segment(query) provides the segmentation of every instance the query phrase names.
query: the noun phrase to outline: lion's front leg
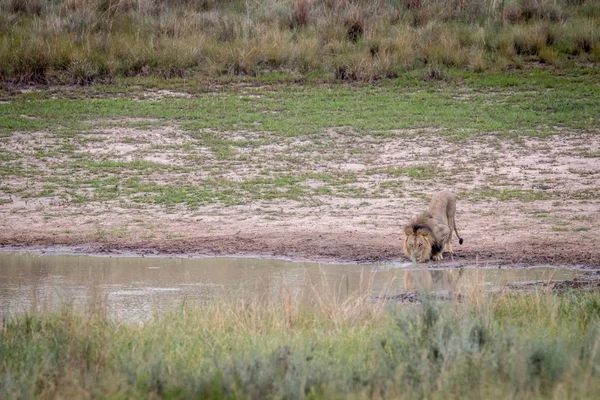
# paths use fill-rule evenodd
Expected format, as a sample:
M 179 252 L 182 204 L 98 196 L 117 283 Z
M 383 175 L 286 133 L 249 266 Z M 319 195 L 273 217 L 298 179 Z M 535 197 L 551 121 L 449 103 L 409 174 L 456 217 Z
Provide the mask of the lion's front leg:
M 432 255 L 432 259 L 435 261 L 439 261 L 443 260 L 443 256 L 441 252 L 440 253 Z
M 453 254 L 453 250 L 452 246 L 450 242 L 446 243 L 444 247 L 444 251 L 449 253 L 452 254 Z

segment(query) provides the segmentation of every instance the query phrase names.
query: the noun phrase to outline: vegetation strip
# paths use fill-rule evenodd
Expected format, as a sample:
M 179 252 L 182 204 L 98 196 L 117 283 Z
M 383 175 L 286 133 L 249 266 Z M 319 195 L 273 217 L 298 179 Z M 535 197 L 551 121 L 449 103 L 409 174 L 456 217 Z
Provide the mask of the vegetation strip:
M 475 287 L 459 301 L 440 302 L 421 293 L 422 306 L 398 306 L 381 302 L 371 303 L 359 296 L 342 301 L 331 294 L 312 292 L 309 304 L 284 289 L 280 295 L 259 295 L 220 301 L 200 307 L 182 306 L 181 310 L 155 318 L 141 325 L 116 323 L 105 318 L 101 303 L 82 314 L 68 307 L 58 312 L 36 311 L 3 319 L 0 331 L 0 395 L 4 398 L 27 397 L 83 397 L 254 398 L 437 398 L 457 396 L 463 398 L 542 398 L 555 397 L 596 398 L 600 392 L 600 383 L 594 377 L 600 367 L 600 292 L 567 292 L 560 295 L 539 291 L 528 294 L 485 295 Z
M 426 79 L 443 79 L 447 68 L 458 68 L 475 72 L 512 70 L 536 61 L 543 67 L 560 68 L 600 61 L 600 6 L 596 0 L 510 1 L 480 0 L 405 0 L 377 2 L 357 0 L 265 0 L 253 2 L 238 0 L 219 1 L 165 0 L 1 0 L 0 8 L 0 80 L 27 83 L 71 83 L 84 85 L 96 82 L 108 82 L 117 77 L 150 76 L 165 78 L 205 76 L 260 76 L 298 80 L 319 78 L 328 80 L 373 81 L 397 77 L 415 71 Z

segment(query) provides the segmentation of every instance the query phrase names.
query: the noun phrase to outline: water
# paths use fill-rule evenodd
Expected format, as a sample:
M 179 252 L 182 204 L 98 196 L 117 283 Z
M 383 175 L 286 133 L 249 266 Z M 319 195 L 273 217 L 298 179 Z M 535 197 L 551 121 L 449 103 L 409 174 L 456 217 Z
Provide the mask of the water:
M 0 317 L 33 309 L 58 308 L 65 303 L 79 307 L 86 307 L 93 303 L 101 303 L 110 317 L 123 320 L 144 320 L 157 312 L 174 309 L 190 303 L 202 304 L 219 298 L 240 296 L 251 292 L 279 296 L 283 290 L 295 295 L 313 297 L 323 293 L 335 294 L 341 298 L 357 293 L 373 296 L 398 293 L 409 290 L 459 291 L 467 285 L 480 285 L 488 289 L 498 288 L 509 283 L 572 279 L 578 275 L 577 271 L 546 267 L 522 269 L 438 269 L 406 264 L 382 264 L 372 265 L 312 263 L 267 259 L 235 258 L 195 258 L 93 257 L 89 256 L 0 253 Z

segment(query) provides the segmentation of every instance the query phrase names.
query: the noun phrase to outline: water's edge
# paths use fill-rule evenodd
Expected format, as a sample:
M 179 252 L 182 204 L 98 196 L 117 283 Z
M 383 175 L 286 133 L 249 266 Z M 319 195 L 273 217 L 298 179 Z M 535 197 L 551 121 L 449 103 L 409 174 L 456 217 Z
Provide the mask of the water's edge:
M 498 260 L 490 260 L 480 263 L 462 259 L 453 260 L 449 258 L 442 261 L 415 264 L 405 259 L 393 259 L 377 262 L 329 259 L 317 259 L 297 257 L 289 257 L 250 253 L 215 254 L 209 253 L 174 253 L 155 251 L 142 251 L 105 249 L 94 246 L 59 246 L 55 245 L 47 246 L 42 245 L 28 246 L 0 246 L 0 254 L 23 254 L 69 256 L 83 256 L 103 258 L 127 258 L 190 259 L 240 259 L 271 260 L 298 263 L 314 263 L 332 265 L 360 265 L 365 266 L 394 264 L 408 267 L 413 265 L 417 268 L 427 268 L 432 270 L 461 268 L 470 269 L 513 269 L 548 268 L 567 269 L 577 271 L 600 271 L 600 267 L 596 268 L 584 265 L 571 265 L 542 263 L 538 264 L 518 263 L 507 264 Z

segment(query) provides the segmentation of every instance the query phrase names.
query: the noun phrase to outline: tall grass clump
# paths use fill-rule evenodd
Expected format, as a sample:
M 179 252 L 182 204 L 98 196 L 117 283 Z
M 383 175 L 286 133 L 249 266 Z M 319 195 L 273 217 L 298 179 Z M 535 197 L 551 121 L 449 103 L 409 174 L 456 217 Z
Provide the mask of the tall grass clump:
M 544 64 L 559 67 L 599 61 L 600 4 L 594 0 L 404 0 L 375 2 L 363 0 L 262 0 L 255 2 L 236 0 L 0 0 L 0 81 L 27 83 L 71 83 L 88 84 L 127 76 L 192 77 L 217 77 L 221 75 L 264 75 L 272 72 L 337 79 L 370 81 L 393 77 L 407 70 L 426 69 L 431 64 L 483 72 L 501 65 Z
M 456 300 L 441 302 L 422 293 L 420 305 L 410 306 L 367 301 L 362 295 L 341 300 L 338 296 L 311 292 L 308 297 L 283 289 L 280 294 L 244 296 L 196 307 L 184 306 L 178 311 L 158 315 L 142 324 L 117 322 L 106 317 L 102 306 L 84 314 L 68 307 L 52 312 L 33 311 L 3 319 L 0 331 L 0 398 L 58 397 L 139 398 L 161 397 L 196 398 L 584 398 L 597 398 L 600 393 L 600 382 L 596 377 L 600 368 L 600 292 L 584 292 L 487 295 L 480 290 L 472 290 Z

